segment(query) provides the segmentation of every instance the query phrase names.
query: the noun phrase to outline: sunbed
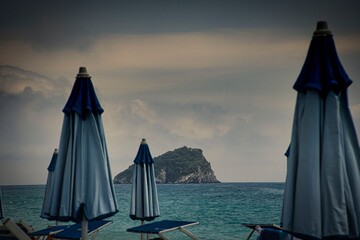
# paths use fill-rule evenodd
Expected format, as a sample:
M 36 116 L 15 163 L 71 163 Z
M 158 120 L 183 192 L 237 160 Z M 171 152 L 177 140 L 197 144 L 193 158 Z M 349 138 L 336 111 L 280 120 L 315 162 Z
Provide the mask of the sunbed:
M 57 233 L 64 230 L 73 225 L 61 225 L 57 226 L 51 226 L 47 228 L 36 231 L 33 232 L 29 234 L 32 238 L 39 239 L 46 239 L 50 237 L 51 238 Z
M 240 224 L 251 229 L 250 233 L 249 234 L 246 239 L 247 240 L 251 239 L 252 235 L 257 231 L 258 227 L 262 228 L 273 229 L 281 229 L 280 226 L 278 226 L 274 224 L 257 224 L 245 223 Z M 261 232 L 257 233 L 260 234 L 260 233 Z
M 78 223 L 77 224 L 69 225 L 63 225 L 47 228 L 37 231 L 31 233 L 30 236 L 35 237 L 47 237 L 51 236 L 52 238 L 61 239 L 80 239 L 81 237 L 81 225 L 82 224 Z M 88 224 L 88 235 L 92 237 L 93 240 L 95 239 L 98 232 L 103 228 L 111 224 L 112 222 L 113 221 L 105 220 L 100 220 L 98 221 L 90 221 Z
M 0 227 L 0 239 L 3 240 L 17 239 L 22 240 L 31 240 L 31 239 L 28 234 L 29 234 L 28 229 L 27 229 L 20 224 L 15 223 L 12 219 L 8 218 L 3 221 L 3 225 L 1 226 Z M 31 227 L 29 226 L 27 225 L 27 227 Z
M 277 225 L 273 224 L 257 224 L 243 223 L 240 225 L 242 225 L 251 229 L 251 230 L 246 240 L 249 240 L 255 231 L 257 231 L 259 235 L 257 240 L 289 240 L 287 239 L 294 240 L 302 240 L 300 239 L 295 237 L 290 233 L 284 229 Z
M 200 223 L 198 222 L 183 221 L 167 220 L 162 220 L 164 221 L 160 221 L 147 224 L 127 229 L 128 232 L 143 234 L 153 234 L 157 235 L 162 239 L 167 240 L 171 240 L 166 236 L 164 234 L 171 231 L 179 230 L 188 235 L 191 239 L 195 240 L 199 240 L 199 238 L 198 238 L 188 230 L 186 228 L 190 226 L 198 225 Z

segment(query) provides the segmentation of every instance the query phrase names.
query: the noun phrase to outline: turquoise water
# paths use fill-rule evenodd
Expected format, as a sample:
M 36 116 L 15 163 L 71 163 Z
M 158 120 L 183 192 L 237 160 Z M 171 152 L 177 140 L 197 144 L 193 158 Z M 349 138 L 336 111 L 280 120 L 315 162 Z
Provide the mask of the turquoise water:
M 239 223 L 274 223 L 279 224 L 281 211 L 284 183 L 223 183 L 219 184 L 158 184 L 158 191 L 161 216 L 154 221 L 168 219 L 175 220 L 198 221 L 201 223 L 197 226 L 189 227 L 190 231 L 203 240 L 222 239 L 244 239 L 250 231 Z M 45 185 L 33 185 L 31 186 L 1 186 L 2 191 L 4 212 L 5 217 L 10 217 L 16 221 L 22 219 L 31 224 L 37 229 L 45 228 L 49 223 L 47 220 L 40 218 L 40 214 L 42 205 Z M 115 188 L 120 212 L 111 218 L 114 223 L 101 231 L 97 236 L 97 240 L 106 239 L 139 239 L 139 235 L 126 232 L 126 229 L 140 224 L 140 222 L 131 220 L 128 216 L 130 204 L 130 199 L 131 185 L 115 185 Z M 179 231 L 178 232 L 167 235 L 176 239 L 189 239 Z

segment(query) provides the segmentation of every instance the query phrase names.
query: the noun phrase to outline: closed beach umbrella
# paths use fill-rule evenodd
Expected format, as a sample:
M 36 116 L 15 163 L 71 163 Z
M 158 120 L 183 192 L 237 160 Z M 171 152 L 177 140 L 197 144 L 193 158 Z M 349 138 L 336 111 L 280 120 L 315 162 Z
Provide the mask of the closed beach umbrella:
M 141 220 L 142 222 L 147 221 L 153 220 L 160 215 L 158 200 L 156 183 L 155 179 L 154 162 L 152 157 L 147 143 L 145 139 L 143 139 L 140 145 L 138 152 L 134 161 L 134 173 L 132 187 L 131 203 L 130 214 L 130 218 L 134 220 Z
M 43 205 L 41 215 L 42 218 L 46 218 L 47 219 L 52 220 L 50 216 L 48 215 L 50 210 L 52 199 L 51 199 L 53 196 L 51 192 L 54 188 L 53 189 L 54 179 L 54 172 L 58 155 L 58 149 L 55 148 L 49 165 L 47 169 L 48 171 L 47 181 L 46 184 L 44 197 L 43 201 Z
M 287 173 L 284 196 L 282 218 L 282 226 L 287 230 L 304 239 L 360 239 L 360 151 L 355 129 L 348 104 L 347 88 L 352 83 L 342 66 L 338 58 L 332 34 L 327 28 L 326 22 L 319 22 L 313 36 L 304 65 L 298 78 L 294 85 L 297 95 L 290 146 L 287 152 Z
M 3 209 L 2 202 L 2 198 L 1 187 L 0 190 L 0 220 L 3 219 Z
M 47 214 L 52 219 L 59 221 L 65 221 L 82 222 L 82 239 L 86 239 L 87 235 L 87 221 L 102 219 L 112 216 L 118 212 L 108 155 L 101 115 L 103 112 L 95 92 L 90 76 L 88 75 L 85 67 L 81 67 L 77 76 L 70 96 L 63 110 L 64 116 L 58 155 L 54 176 L 53 190 L 51 192 L 51 205 Z

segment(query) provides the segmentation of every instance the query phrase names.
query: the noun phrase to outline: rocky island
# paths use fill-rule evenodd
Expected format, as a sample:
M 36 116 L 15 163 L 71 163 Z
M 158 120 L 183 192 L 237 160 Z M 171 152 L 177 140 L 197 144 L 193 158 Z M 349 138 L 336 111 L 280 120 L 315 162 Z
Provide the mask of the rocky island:
M 219 183 L 211 167 L 210 163 L 204 157 L 201 149 L 189 148 L 185 146 L 177 149 L 167 152 L 159 156 L 154 158 L 154 162 L 156 179 L 157 183 Z M 129 168 L 115 176 L 114 181 L 115 184 L 120 184 L 131 183 L 133 175 L 134 163 Z

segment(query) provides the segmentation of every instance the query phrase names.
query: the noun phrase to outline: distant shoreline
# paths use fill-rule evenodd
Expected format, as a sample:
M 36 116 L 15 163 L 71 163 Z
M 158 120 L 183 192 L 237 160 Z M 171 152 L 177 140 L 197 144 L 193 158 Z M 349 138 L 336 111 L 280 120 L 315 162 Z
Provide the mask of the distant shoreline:
M 239 182 L 227 182 L 209 183 L 168 183 L 157 183 L 157 185 L 192 185 L 199 184 L 203 185 L 216 184 L 227 184 L 244 183 L 250 183 L 248 184 L 254 183 L 258 184 L 273 183 L 284 183 L 286 182 L 270 181 L 252 181 L 254 182 L 248 181 L 241 181 Z M 45 182 L 44 184 L 14 184 L 0 185 L 0 188 L 5 187 L 25 187 L 30 186 L 28 187 L 41 186 L 46 186 Z M 131 185 L 131 183 L 114 183 L 114 185 Z

